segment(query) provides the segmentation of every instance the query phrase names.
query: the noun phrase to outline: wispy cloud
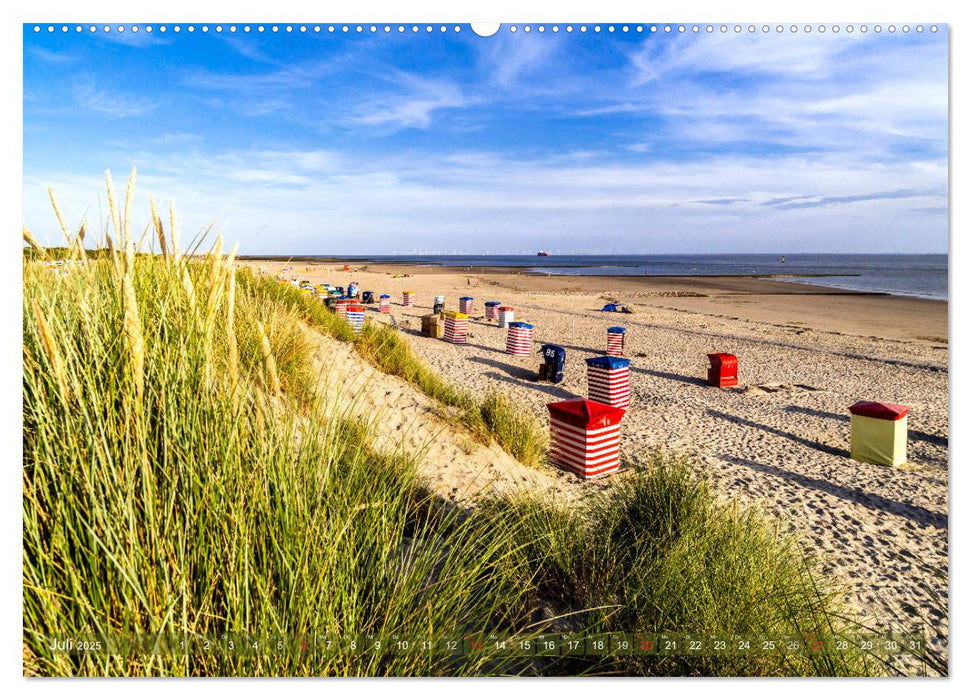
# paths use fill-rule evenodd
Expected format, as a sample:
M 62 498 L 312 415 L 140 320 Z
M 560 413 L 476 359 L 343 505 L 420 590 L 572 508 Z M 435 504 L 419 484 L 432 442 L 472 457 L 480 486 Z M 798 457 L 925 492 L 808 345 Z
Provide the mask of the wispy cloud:
M 245 149 L 214 156 L 198 151 L 174 151 L 163 157 L 127 152 L 138 165 L 145 192 L 176 196 L 189 220 L 200 228 L 232 202 L 226 217 L 247 252 L 375 252 L 392 250 L 403 237 L 424 248 L 440 241 L 465 241 L 464 250 L 485 244 L 518 250 L 536 240 L 536 231 L 555 232 L 575 249 L 618 245 L 632 252 L 672 252 L 710 249 L 710 231 L 723 231 L 719 249 L 758 250 L 765 230 L 786 231 L 786 244 L 798 243 L 801 250 L 846 250 L 848 225 L 853 231 L 852 244 L 860 250 L 898 250 L 934 239 L 946 246 L 946 228 L 941 230 L 939 219 L 926 217 L 927 207 L 946 207 L 946 194 L 939 185 L 947 169 L 906 164 L 858 166 L 836 158 L 809 163 L 799 159 L 766 160 L 728 157 L 705 161 L 626 165 L 601 159 L 567 161 L 555 156 L 527 159 L 490 152 L 451 153 L 419 159 L 389 154 L 362 161 L 351 152 Z M 64 196 L 78 194 L 82 208 L 99 189 L 99 173 L 89 173 L 87 194 L 75 183 Z M 906 239 L 890 241 L 885 234 L 890 223 L 909 227 Z M 43 188 L 38 186 L 29 198 L 43 205 Z M 320 238 L 320 231 L 341 231 L 344 236 Z M 913 188 L 893 188 L 894 182 L 914 182 Z M 852 204 L 852 217 L 836 212 Z
M 472 105 L 476 100 L 466 95 L 454 82 L 424 78 L 400 71 L 394 71 L 394 82 L 398 88 L 381 92 L 360 105 L 347 120 L 349 123 L 398 129 L 412 128 L 427 129 L 432 125 L 432 117 L 436 111 L 463 108 Z
M 120 118 L 134 117 L 146 114 L 158 108 L 160 104 L 159 100 L 128 94 L 122 94 L 116 91 L 97 87 L 90 81 L 83 81 L 75 85 L 74 94 L 77 105 L 82 109 L 103 114 L 111 117 Z
M 46 63 L 55 64 L 65 64 L 74 62 L 78 59 L 75 55 L 67 52 L 59 52 L 46 49 L 40 46 L 30 46 L 25 48 L 26 52 L 33 57 L 37 58 Z
M 574 111 L 575 116 L 593 119 L 625 116 L 649 121 L 651 133 L 660 134 L 670 142 L 689 142 L 696 148 L 725 148 L 735 144 L 741 150 L 770 145 L 807 152 L 866 149 L 868 157 L 891 158 L 906 139 L 916 148 L 946 150 L 947 98 L 947 60 L 940 42 L 926 41 L 902 48 L 899 41 L 867 36 L 814 35 L 768 35 L 651 37 L 627 52 L 628 69 L 601 74 L 601 89 L 592 89 L 588 105 Z
M 782 209 L 793 209 L 823 207 L 879 200 L 892 200 L 931 197 L 940 198 L 946 196 L 945 192 L 935 189 L 917 190 L 910 188 L 905 188 L 888 191 L 839 196 L 816 196 L 808 195 L 778 198 L 774 198 L 761 204 Z
M 746 198 L 716 198 L 714 199 L 709 199 L 693 200 L 691 204 L 704 204 L 722 206 L 728 206 L 743 203 L 751 201 Z
M 486 45 L 482 53 L 482 64 L 489 81 L 504 88 L 515 87 L 532 76 L 535 72 L 547 66 L 553 59 L 560 44 L 559 40 L 551 36 L 534 35 L 518 35 L 502 32 Z
M 112 26 L 110 31 L 99 31 L 91 35 L 101 41 L 132 47 L 139 47 L 146 48 L 171 44 L 176 40 L 168 37 L 157 32 L 148 32 L 142 29 L 136 33 L 126 28 L 125 31 L 118 31 L 117 27 Z
M 240 55 L 248 59 L 269 64 L 280 65 L 279 61 L 271 55 L 262 50 L 257 42 L 250 37 L 239 36 L 223 33 L 218 36 L 229 46 Z
M 842 55 L 849 51 L 855 44 L 866 40 L 860 36 L 838 36 L 830 34 L 796 35 L 757 34 L 742 37 L 727 35 L 686 36 L 666 38 L 653 37 L 628 55 L 635 71 L 632 81 L 634 85 L 640 85 L 674 75 L 679 77 L 701 73 L 713 73 L 819 79 L 826 77 Z
M 231 72 L 194 68 L 184 75 L 183 82 L 188 87 L 207 90 L 248 94 L 261 90 L 278 91 L 309 89 L 317 85 L 321 79 L 332 73 L 333 69 L 331 62 L 324 60 L 288 64 L 274 70 L 242 70 Z

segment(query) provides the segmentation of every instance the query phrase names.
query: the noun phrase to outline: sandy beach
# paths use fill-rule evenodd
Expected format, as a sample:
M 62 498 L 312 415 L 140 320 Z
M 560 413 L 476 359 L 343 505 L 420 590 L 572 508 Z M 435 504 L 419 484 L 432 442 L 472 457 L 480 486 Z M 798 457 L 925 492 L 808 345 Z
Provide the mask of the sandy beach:
M 607 326 L 627 327 L 626 355 L 631 358 L 631 405 L 622 425 L 621 458 L 633 463 L 655 448 L 698 456 L 722 498 L 762 507 L 799 536 L 807 551 L 824 557 L 833 575 L 851 588 L 851 597 L 862 613 L 883 625 L 924 632 L 922 620 L 947 629 L 948 477 L 948 395 L 947 302 L 843 291 L 785 281 L 738 278 L 643 278 L 522 275 L 508 270 L 462 270 L 382 265 L 340 265 L 248 260 L 242 264 L 299 279 L 343 285 L 356 280 L 362 289 L 392 295 L 391 313 L 419 355 L 443 377 L 482 396 L 497 387 L 547 425 L 546 403 L 586 395 L 585 358 L 604 354 Z M 849 460 L 850 428 L 848 406 L 862 399 L 910 405 L 908 462 L 897 469 Z M 515 308 L 516 319 L 535 324 L 534 351 L 546 342 L 563 346 L 568 351 L 564 382 L 554 385 L 534 381 L 540 357 L 517 358 L 504 353 L 506 332 L 484 318 L 485 301 L 498 301 Z M 466 346 L 420 336 L 420 315 L 430 313 L 434 295 L 446 295 L 446 309 L 456 311 L 460 295 L 476 298 Z M 731 352 L 739 357 L 739 386 L 725 390 L 707 387 L 704 380 L 709 352 Z M 437 489 L 467 493 L 469 473 L 449 466 L 462 455 L 438 449 L 425 467 L 440 471 Z M 543 476 L 543 487 L 573 494 L 609 488 L 612 478 L 588 483 L 562 472 Z M 608 299 L 633 308 L 631 315 L 600 312 Z M 402 307 L 401 292 L 416 291 L 416 306 Z M 374 304 L 367 315 L 378 322 L 390 322 Z M 501 471 L 505 460 L 497 457 L 495 469 Z

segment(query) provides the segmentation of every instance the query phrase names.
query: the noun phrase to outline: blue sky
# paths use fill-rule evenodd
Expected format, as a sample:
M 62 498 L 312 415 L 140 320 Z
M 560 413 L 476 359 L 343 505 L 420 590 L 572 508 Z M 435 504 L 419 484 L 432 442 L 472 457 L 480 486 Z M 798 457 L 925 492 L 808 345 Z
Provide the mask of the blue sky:
M 24 27 L 24 222 L 42 242 L 58 243 L 60 235 L 45 192 L 51 184 L 71 222 L 86 217 L 92 231 L 104 227 L 103 171 L 109 167 L 120 190 L 132 165 L 138 168 L 136 222 L 147 222 L 149 193 L 164 206 L 176 199 L 185 239 L 211 223 L 244 253 L 327 254 L 438 252 L 529 253 L 544 247 L 560 253 L 789 252 L 947 252 L 947 30 L 888 34 L 717 32 L 620 31 L 551 30 L 510 32 L 508 25 L 489 39 L 455 31 L 369 31 L 278 31 L 197 31 L 109 32 L 36 32 Z

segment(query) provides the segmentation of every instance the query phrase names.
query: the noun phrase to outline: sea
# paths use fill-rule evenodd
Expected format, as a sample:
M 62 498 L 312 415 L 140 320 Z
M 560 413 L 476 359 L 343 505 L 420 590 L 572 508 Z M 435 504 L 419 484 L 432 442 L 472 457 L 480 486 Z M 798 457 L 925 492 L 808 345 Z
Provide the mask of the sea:
M 520 267 L 529 272 L 558 275 L 745 276 L 770 277 L 778 281 L 800 282 L 862 292 L 883 293 L 942 300 L 948 300 L 948 256 L 944 254 L 767 254 L 641 255 L 558 255 L 554 253 L 546 257 L 534 255 L 416 255 L 368 256 L 369 261 L 457 267 L 499 266 Z

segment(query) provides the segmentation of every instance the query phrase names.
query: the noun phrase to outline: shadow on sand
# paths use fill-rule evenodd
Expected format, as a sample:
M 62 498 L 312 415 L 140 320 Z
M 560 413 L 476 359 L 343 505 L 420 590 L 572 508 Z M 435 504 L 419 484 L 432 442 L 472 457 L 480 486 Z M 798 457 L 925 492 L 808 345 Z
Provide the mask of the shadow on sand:
M 500 370 L 510 377 L 526 382 L 535 382 L 537 376 L 535 371 L 527 368 L 523 368 L 518 366 L 483 357 L 470 357 L 469 361 L 486 365 Z
M 591 355 L 604 355 L 606 351 L 586 347 L 571 345 L 564 344 L 560 343 L 559 346 L 565 349 L 575 350 L 579 352 L 588 353 Z
M 909 519 L 916 523 L 941 529 L 948 529 L 948 516 L 921 507 L 903 503 L 865 492 L 855 488 L 838 485 L 826 480 L 815 478 L 789 471 L 784 469 L 737 457 L 723 454 L 720 458 L 730 463 L 749 467 L 760 472 L 791 481 L 805 487 L 819 490 L 870 509 L 884 512 Z
M 519 380 L 515 378 L 495 372 L 487 372 L 484 376 L 495 380 L 517 385 L 528 385 L 529 388 L 548 394 L 552 397 L 559 400 L 568 400 L 572 399 L 583 398 L 567 390 L 554 385 L 533 381 L 529 381 Z
M 785 409 L 790 412 L 804 414 L 822 418 L 835 420 L 846 423 L 850 421 L 850 414 L 839 414 L 821 410 L 792 405 Z M 909 437 L 934 445 L 946 447 L 949 445 L 949 439 L 945 437 L 911 429 L 907 429 Z
M 479 344 L 475 343 L 466 343 L 465 347 L 471 348 L 475 348 L 481 350 L 497 354 L 504 355 L 505 353 L 504 349 L 500 349 Z
M 537 375 L 533 370 L 483 357 L 470 357 L 470 361 L 489 366 L 499 371 L 486 373 L 485 376 L 497 380 L 538 390 L 557 398 L 566 399 L 578 398 L 575 394 L 558 386 L 536 381 Z
M 844 457 L 850 456 L 848 450 L 837 448 L 827 444 L 805 438 L 789 432 L 730 414 L 715 410 L 709 409 L 707 414 L 730 422 L 747 426 L 761 430 L 768 433 L 776 435 L 813 449 L 837 456 Z
M 698 386 L 707 386 L 707 380 L 701 377 L 691 376 L 657 370 L 651 370 L 642 368 L 638 368 L 631 365 L 630 367 L 631 371 L 661 378 Z

